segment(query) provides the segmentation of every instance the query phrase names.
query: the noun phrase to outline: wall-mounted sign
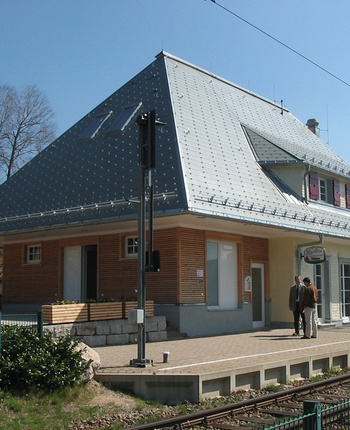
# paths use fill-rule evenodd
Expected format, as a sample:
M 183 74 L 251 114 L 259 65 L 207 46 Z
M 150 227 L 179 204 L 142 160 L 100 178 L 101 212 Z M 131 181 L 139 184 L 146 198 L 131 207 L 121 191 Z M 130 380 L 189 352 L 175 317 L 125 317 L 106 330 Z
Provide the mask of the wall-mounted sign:
M 316 264 L 324 262 L 326 259 L 326 253 L 325 248 L 319 247 L 310 247 L 304 250 L 304 261 L 309 264 Z
M 244 281 L 245 287 L 245 291 L 251 291 L 251 278 L 250 276 L 246 276 Z
M 197 277 L 202 277 L 200 278 L 204 277 L 204 270 L 202 269 L 197 269 Z

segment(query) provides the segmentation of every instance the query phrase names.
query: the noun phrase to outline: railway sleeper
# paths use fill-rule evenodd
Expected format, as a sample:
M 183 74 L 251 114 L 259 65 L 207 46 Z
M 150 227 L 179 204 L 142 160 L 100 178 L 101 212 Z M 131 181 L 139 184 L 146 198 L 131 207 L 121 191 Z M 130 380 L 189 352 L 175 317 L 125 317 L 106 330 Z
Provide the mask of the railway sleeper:
M 237 415 L 233 417 L 236 420 L 247 422 L 257 423 L 260 424 L 272 425 L 276 422 L 272 419 L 264 418 L 250 416 L 250 417 L 242 415 Z
M 249 427 L 245 427 L 233 425 L 216 422 L 213 422 L 209 424 L 213 427 L 216 429 L 221 430 L 253 430 L 253 429 Z
M 261 413 L 274 415 L 279 416 L 284 416 L 297 417 L 301 415 L 297 412 L 283 410 L 277 409 L 268 409 L 258 408 L 258 412 Z

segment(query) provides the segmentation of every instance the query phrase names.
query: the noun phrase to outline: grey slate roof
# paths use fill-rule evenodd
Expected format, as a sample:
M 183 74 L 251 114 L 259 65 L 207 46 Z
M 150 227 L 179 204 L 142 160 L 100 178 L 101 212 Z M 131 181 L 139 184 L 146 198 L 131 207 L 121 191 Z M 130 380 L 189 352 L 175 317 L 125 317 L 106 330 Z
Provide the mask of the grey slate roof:
M 91 223 L 108 222 L 136 217 L 137 207 L 127 203 L 126 198 L 138 196 L 138 130 L 135 120 L 137 115 L 155 108 L 159 119 L 167 125 L 157 128 L 157 144 L 156 167 L 153 174 L 155 185 L 155 215 L 191 212 L 261 224 L 334 235 L 350 237 L 350 211 L 305 204 L 292 198 L 286 198 L 285 190 L 268 176 L 260 164 L 277 163 L 307 163 L 344 179 L 350 182 L 350 166 L 287 110 L 261 97 L 162 51 L 152 63 L 78 122 L 0 187 L 0 235 L 36 228 L 46 228 L 84 222 Z M 108 134 L 108 130 L 125 108 L 142 104 L 121 133 Z M 81 141 L 81 137 L 96 117 L 109 112 L 110 114 L 92 139 Z

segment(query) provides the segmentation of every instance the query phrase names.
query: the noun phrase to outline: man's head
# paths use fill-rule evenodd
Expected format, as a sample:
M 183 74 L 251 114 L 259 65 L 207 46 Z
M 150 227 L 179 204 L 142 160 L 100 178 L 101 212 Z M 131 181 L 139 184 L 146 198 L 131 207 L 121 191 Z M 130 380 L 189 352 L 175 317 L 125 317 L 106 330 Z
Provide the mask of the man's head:
M 298 286 L 301 282 L 301 279 L 300 275 L 295 275 L 295 282 Z
M 310 278 L 309 277 L 305 277 L 303 280 L 303 283 L 307 286 L 311 284 Z

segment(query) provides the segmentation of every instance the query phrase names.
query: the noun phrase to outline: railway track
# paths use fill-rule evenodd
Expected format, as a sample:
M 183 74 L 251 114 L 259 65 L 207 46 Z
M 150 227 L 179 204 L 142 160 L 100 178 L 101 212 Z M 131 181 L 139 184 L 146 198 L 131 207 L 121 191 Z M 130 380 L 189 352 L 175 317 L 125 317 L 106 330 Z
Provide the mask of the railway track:
M 143 425 L 130 428 L 129 430 L 182 429 L 249 430 L 268 429 L 280 424 L 280 429 L 304 429 L 308 428 L 300 417 L 305 416 L 307 407 L 314 407 L 315 402 L 319 402 L 319 409 L 322 413 L 322 430 L 339 430 L 350 429 L 350 375 L 348 374 L 278 392 L 214 408 Z M 309 429 L 317 429 L 313 425 Z

